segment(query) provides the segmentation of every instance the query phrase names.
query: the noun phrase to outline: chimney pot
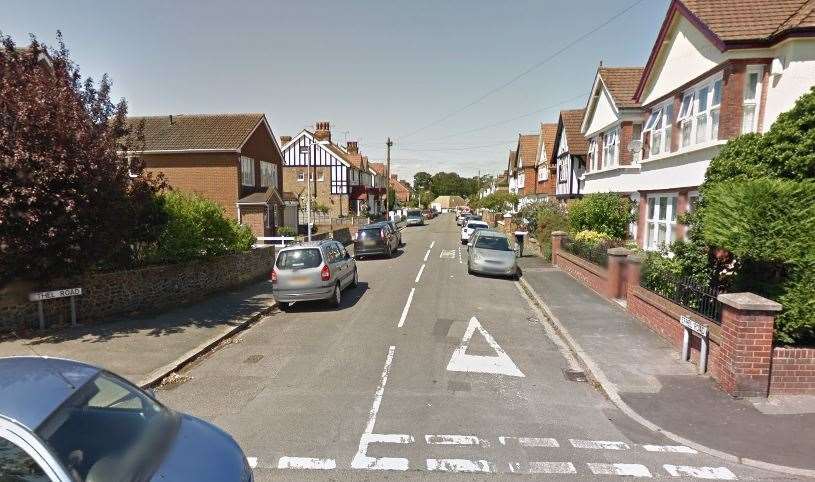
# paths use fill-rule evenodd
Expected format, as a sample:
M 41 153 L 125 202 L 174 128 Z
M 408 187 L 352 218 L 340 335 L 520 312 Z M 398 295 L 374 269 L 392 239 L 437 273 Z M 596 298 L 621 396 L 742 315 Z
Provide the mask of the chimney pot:
M 347 149 L 348 153 L 358 153 L 359 151 L 358 146 L 358 142 L 356 141 L 348 141 L 347 144 Z
M 172 114 L 170 115 L 169 116 L 169 121 L 172 126 L 174 123 L 174 119 Z
M 327 121 L 316 121 L 316 127 L 314 135 L 320 141 L 324 140 L 331 141 L 330 128 L 330 123 Z
M 280 141 L 282 144 L 286 144 L 292 140 L 292 136 L 285 135 L 281 135 L 283 136 L 280 136 Z

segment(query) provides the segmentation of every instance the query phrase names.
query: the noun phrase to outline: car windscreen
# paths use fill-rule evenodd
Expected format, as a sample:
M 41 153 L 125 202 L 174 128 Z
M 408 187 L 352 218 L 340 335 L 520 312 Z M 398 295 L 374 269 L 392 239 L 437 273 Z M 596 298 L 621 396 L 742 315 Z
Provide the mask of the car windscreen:
M 358 233 L 358 240 L 366 240 L 379 239 L 381 236 L 381 232 L 383 228 L 377 228 L 368 228 L 360 229 Z
M 283 250 L 277 258 L 277 267 L 280 269 L 305 269 L 318 267 L 322 262 L 322 257 L 319 249 L 315 248 L 305 248 L 301 249 Z
M 484 229 L 488 227 L 489 226 L 485 223 L 477 222 L 478 223 L 474 223 L 470 222 L 472 223 L 468 223 L 466 227 L 469 229 Z
M 56 410 L 49 417 L 36 431 L 70 473 L 74 473 L 78 480 L 110 480 L 125 481 L 148 480 L 172 444 L 178 427 L 179 417 L 137 388 L 120 378 L 105 372 L 101 372 L 96 377 L 82 386 Z
M 422 215 L 421 211 L 408 211 L 407 213 L 407 217 L 421 217 Z
M 478 215 L 472 215 L 468 218 L 471 220 L 481 220 L 483 219 L 482 216 Z
M 497 236 L 483 236 L 478 236 L 475 244 L 475 248 L 503 251 L 511 251 L 512 249 L 509 244 L 507 239 L 503 237 Z

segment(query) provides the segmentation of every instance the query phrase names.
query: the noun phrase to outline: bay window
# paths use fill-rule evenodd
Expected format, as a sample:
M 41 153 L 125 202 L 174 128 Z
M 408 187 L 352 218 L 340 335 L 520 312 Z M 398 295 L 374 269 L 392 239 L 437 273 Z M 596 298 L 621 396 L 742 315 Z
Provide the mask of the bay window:
M 241 176 L 242 186 L 252 187 L 255 186 L 255 164 L 254 159 L 246 156 L 240 156 Z
M 261 161 L 260 164 L 261 170 L 261 187 L 267 187 L 271 186 L 276 188 L 278 184 L 277 181 L 277 166 L 270 162 L 266 161 Z
M 603 139 L 603 152 L 601 160 L 602 165 L 601 168 L 609 168 L 617 165 L 618 160 L 619 128 L 615 128 L 606 132 Z
M 672 126 L 673 122 L 673 103 L 670 101 L 654 109 L 648 119 L 643 130 L 643 140 L 648 139 L 650 147 L 650 154 L 653 156 L 664 152 L 668 154 L 671 150 Z
M 722 78 L 714 78 L 690 90 L 683 95 L 678 119 L 681 134 L 680 139 L 680 147 L 685 148 L 697 144 L 718 140 L 722 82 Z
M 646 231 L 647 235 L 645 248 L 651 250 L 659 249 L 662 245 L 668 245 L 673 241 L 677 215 L 677 194 L 654 194 L 647 197 L 648 206 L 646 224 Z
M 588 159 L 588 163 L 587 163 L 590 172 L 599 170 L 601 167 L 598 162 L 598 154 L 597 137 L 594 137 L 589 140 L 588 153 L 587 152 Z
M 763 66 L 748 66 L 746 73 L 743 95 L 742 133 L 749 133 L 758 131 L 758 106 L 761 95 L 761 79 L 763 72 Z

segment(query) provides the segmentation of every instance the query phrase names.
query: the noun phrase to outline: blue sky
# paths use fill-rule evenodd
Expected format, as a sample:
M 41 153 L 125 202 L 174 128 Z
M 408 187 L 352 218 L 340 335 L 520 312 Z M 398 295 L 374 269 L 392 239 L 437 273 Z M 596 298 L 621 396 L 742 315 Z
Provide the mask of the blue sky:
M 25 44 L 30 32 L 51 45 L 59 28 L 83 73 L 97 78 L 106 71 L 114 80 L 114 97 L 126 97 L 132 114 L 231 112 L 266 112 L 276 135 L 293 134 L 321 119 L 331 121 L 335 140 L 359 140 L 363 153 L 376 160 L 384 158 L 385 137 L 395 138 L 391 168 L 402 177 L 411 177 L 417 171 L 454 171 L 466 176 L 502 170 L 519 133 L 535 132 L 540 122 L 554 122 L 560 109 L 583 107 L 599 61 L 610 66 L 644 65 L 668 5 L 668 0 L 643 0 L 632 10 L 503 89 L 471 107 L 427 129 L 415 131 L 455 111 L 532 67 L 635 2 L 631 0 L 445 1 L 418 0 L 406 1 L 234 1 L 190 0 L 119 2 L 28 0 L 5 0 L 0 31 Z M 487 129 L 473 130 L 558 104 L 552 108 Z

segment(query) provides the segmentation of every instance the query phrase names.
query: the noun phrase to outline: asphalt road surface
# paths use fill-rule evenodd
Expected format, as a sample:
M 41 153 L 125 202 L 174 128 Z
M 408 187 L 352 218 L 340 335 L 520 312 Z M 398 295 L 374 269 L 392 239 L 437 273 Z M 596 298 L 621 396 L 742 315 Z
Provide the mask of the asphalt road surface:
M 617 410 L 593 385 L 568 374 L 579 367 L 515 281 L 467 275 L 466 248 L 462 251 L 452 215 L 443 215 L 424 226 L 404 229 L 405 248 L 393 258 L 358 261 L 360 287 L 345 291 L 340 310 L 317 303 L 298 304 L 289 312 L 270 315 L 186 371 L 187 380 L 159 390 L 159 398 L 172 407 L 211 421 L 233 435 L 245 451 L 258 480 L 289 480 L 496 479 L 521 480 L 544 477 L 616 480 L 623 476 L 673 478 L 762 479 L 783 477 L 701 454 L 644 429 Z

